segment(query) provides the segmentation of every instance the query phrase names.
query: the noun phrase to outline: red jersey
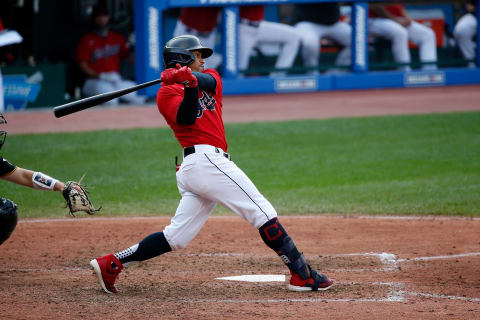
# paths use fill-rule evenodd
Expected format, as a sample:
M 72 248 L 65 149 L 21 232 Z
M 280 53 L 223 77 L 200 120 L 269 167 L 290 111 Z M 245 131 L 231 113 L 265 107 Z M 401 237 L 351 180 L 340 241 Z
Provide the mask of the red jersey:
M 93 32 L 84 35 L 79 42 L 76 53 L 76 59 L 78 63 L 82 62 L 86 62 L 88 66 L 98 73 L 107 72 L 119 72 L 120 59 L 126 56 L 128 53 L 129 48 L 125 39 L 122 35 L 114 31 L 108 31 L 107 37 L 103 37 Z
M 242 19 L 247 19 L 251 21 L 259 22 L 263 20 L 265 15 L 265 6 L 261 5 L 254 5 L 250 6 L 240 6 L 239 13 L 239 17 Z
M 157 94 L 157 105 L 160 112 L 164 117 L 167 123 L 174 132 L 175 136 L 183 148 L 199 144 L 206 144 L 220 148 L 226 152 L 228 147 L 225 136 L 225 131 L 222 116 L 222 96 L 223 86 L 221 78 L 217 71 L 213 69 L 208 69 L 203 72 L 212 75 L 215 79 L 217 84 L 215 93 L 199 90 L 199 103 L 202 108 L 198 110 L 196 122 L 192 125 L 181 125 L 177 124 L 177 111 L 184 97 L 184 84 L 175 84 L 161 87 Z
M 184 7 L 181 12 L 180 19 L 184 25 L 185 25 L 200 32 L 210 32 L 216 28 L 217 24 L 218 18 L 221 8 L 219 7 L 196 7 L 198 8 L 190 7 Z

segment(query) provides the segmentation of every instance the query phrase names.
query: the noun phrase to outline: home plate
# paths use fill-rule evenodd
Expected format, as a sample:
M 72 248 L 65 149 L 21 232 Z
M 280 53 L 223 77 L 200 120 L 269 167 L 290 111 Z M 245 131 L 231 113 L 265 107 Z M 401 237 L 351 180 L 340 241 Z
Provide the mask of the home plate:
M 242 281 L 247 282 L 285 282 L 285 275 L 242 275 L 238 276 L 234 276 L 215 278 L 218 280 Z

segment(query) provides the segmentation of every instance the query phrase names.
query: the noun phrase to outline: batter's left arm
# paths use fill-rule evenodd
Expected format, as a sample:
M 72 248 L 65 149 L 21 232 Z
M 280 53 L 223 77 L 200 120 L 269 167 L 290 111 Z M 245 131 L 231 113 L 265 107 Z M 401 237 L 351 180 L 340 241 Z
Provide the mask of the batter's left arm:
M 198 72 L 193 72 L 193 74 L 198 80 L 198 86 L 201 90 L 213 92 L 216 92 L 216 86 L 217 84 L 215 79 L 212 75 Z

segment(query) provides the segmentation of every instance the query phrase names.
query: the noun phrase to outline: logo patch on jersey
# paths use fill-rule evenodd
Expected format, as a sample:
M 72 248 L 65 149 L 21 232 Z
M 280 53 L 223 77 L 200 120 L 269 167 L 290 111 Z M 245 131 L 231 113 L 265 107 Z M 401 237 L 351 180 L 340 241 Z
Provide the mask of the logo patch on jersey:
M 197 114 L 197 118 L 201 118 L 202 117 L 205 110 L 207 110 L 211 111 L 215 110 L 215 105 L 216 101 L 213 96 L 203 91 L 202 96 L 199 100 L 200 107 Z

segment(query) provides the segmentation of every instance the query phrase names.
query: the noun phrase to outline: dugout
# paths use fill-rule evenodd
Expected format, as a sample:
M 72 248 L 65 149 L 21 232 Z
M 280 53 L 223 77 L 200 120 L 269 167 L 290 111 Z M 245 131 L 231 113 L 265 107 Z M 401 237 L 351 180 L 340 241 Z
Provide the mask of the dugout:
M 220 71 L 225 81 L 224 94 L 245 94 L 398 87 L 467 84 L 480 83 L 480 72 L 478 68 L 468 69 L 452 39 L 451 33 L 455 22 L 462 13 L 460 8 L 462 1 L 445 0 L 427 1 L 405 1 L 407 8 L 414 18 L 428 20 L 437 34 L 439 71 L 424 73 L 415 69 L 418 65 L 417 48 L 411 47 L 414 71 L 408 73 L 395 71 L 389 43 L 378 39 L 374 40 L 365 36 L 366 30 L 355 26 L 365 26 L 367 17 L 358 13 L 366 13 L 369 1 L 346 1 L 341 14 L 352 21 L 352 11 L 358 15 L 354 23 L 356 40 L 363 36 L 366 42 L 358 42 L 360 47 L 354 47 L 355 61 L 353 70 L 341 75 L 323 74 L 316 76 L 305 76 L 301 60 L 298 56 L 293 67 L 285 78 L 271 79 L 265 75 L 273 68 L 275 57 L 275 48 L 258 48 L 247 70 L 237 70 L 236 62 L 235 24 L 238 18 L 238 6 L 254 3 L 266 5 L 266 20 L 288 22 L 289 15 L 284 13 L 285 9 L 296 3 L 329 2 L 336 0 L 131 0 L 101 0 L 107 3 L 112 14 L 112 29 L 119 31 L 136 44 L 135 64 L 126 63 L 122 64 L 122 75 L 139 83 L 157 79 L 163 67 L 161 59 L 161 48 L 165 40 L 171 37 L 180 9 L 185 6 L 224 6 L 218 30 L 218 40 L 216 50 L 228 58 Z M 9 77 L 8 93 L 15 93 L 19 101 L 18 108 L 50 107 L 80 98 L 79 89 L 83 80 L 73 59 L 77 42 L 88 29 L 89 11 L 98 0 L 75 0 L 69 1 L 53 0 L 0 1 L 0 15 L 5 27 L 19 31 L 25 41 L 7 48 L 14 60 L 2 59 L 2 74 Z M 327 70 L 332 67 L 339 47 L 327 39 L 322 48 L 320 69 Z M 146 94 L 153 98 L 159 86 L 146 89 Z
M 346 2 L 331 0 L 254 0 L 166 0 L 161 2 L 154 0 L 139 0 L 135 6 L 135 29 L 137 41 L 136 68 L 136 78 L 138 82 L 152 80 L 162 69 L 160 45 L 171 36 L 170 18 L 167 13 L 183 7 L 223 6 L 221 23 L 219 29 L 221 36 L 220 51 L 224 58 L 221 71 L 224 81 L 224 94 L 241 94 L 274 93 L 332 90 L 382 88 L 471 84 L 480 83 L 480 68 L 467 69 L 456 48 L 440 49 L 439 56 L 441 60 L 439 70 L 429 72 L 416 70 L 405 72 L 391 70 L 393 63 L 387 44 L 380 41 L 370 42 L 367 32 L 368 24 L 368 6 L 371 1 L 353 0 L 347 2 L 351 4 L 351 21 L 353 29 L 352 68 L 346 74 L 323 74 L 315 76 L 304 76 L 293 70 L 287 77 L 273 79 L 263 75 L 269 70 L 256 67 L 254 58 L 250 65 L 254 70 L 249 73 L 255 77 L 241 77 L 241 70 L 238 70 L 237 54 L 238 50 L 237 36 L 238 6 L 253 4 L 264 4 L 269 8 L 292 4 L 318 2 Z M 259 51 L 257 61 L 259 66 L 268 65 L 271 58 Z M 431 7 L 435 3 L 422 1 L 404 1 L 408 6 L 421 5 Z M 453 14 L 449 14 L 449 29 L 445 29 L 445 18 L 443 22 L 444 34 L 450 32 L 453 27 Z M 453 1 L 435 1 L 436 6 L 453 7 Z M 153 87 L 145 90 L 146 94 L 153 95 L 158 88 Z M 415 52 L 416 48 L 412 48 L 414 65 L 417 60 Z M 329 53 L 335 54 L 334 44 Z M 442 43 L 445 37 L 441 37 Z

